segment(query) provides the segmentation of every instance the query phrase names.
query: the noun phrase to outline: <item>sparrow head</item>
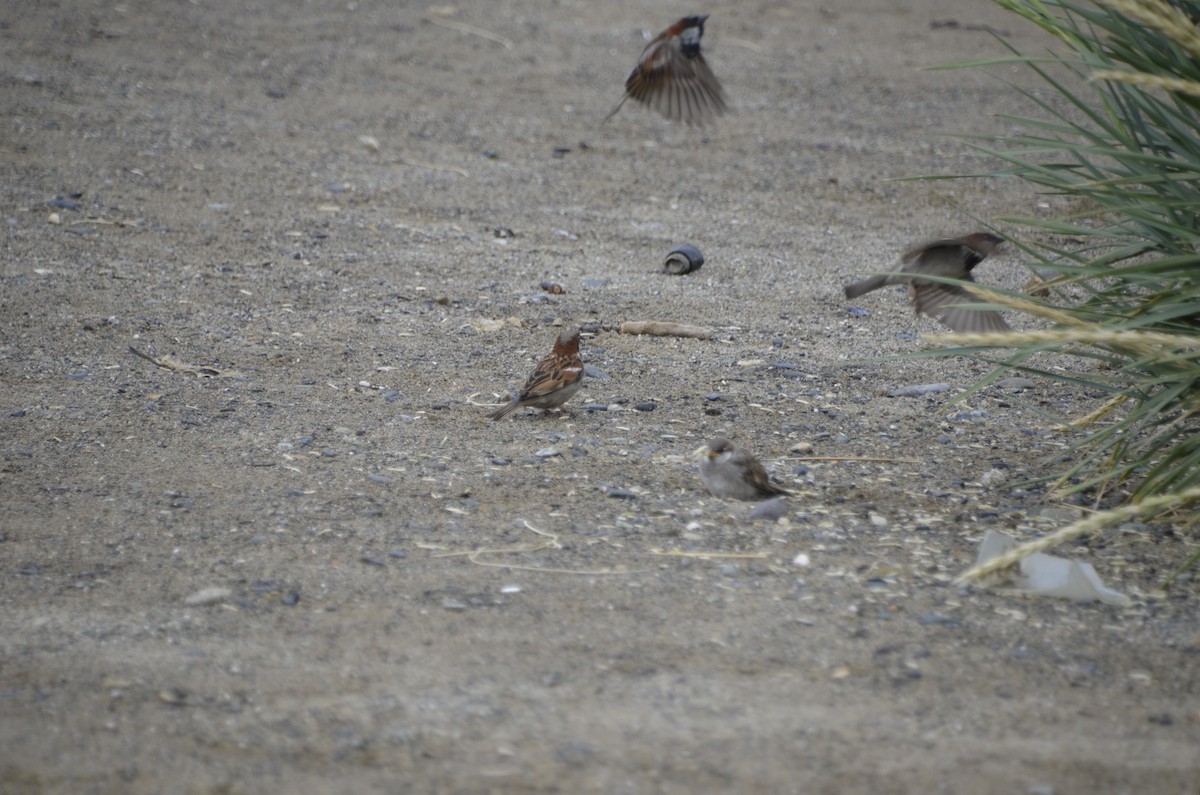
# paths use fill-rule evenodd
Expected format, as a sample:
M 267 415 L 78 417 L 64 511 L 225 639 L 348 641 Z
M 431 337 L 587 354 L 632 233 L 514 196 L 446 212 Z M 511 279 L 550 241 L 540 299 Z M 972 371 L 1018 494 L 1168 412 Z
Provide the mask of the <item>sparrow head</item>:
M 553 352 L 556 354 L 569 356 L 577 354 L 579 350 L 580 338 L 580 332 L 576 329 L 564 329 L 559 335 L 554 345 Z
M 687 57 L 691 58 L 699 55 L 700 42 L 704 29 L 704 23 L 709 14 L 686 16 L 670 26 L 665 33 L 669 37 L 679 37 L 681 44 L 681 52 Z
M 961 241 L 984 257 L 989 256 L 1005 242 L 1004 238 L 991 233 L 981 232 L 977 232 L 966 236 Z
M 713 459 L 727 453 L 732 453 L 735 448 L 733 443 L 729 440 L 725 438 L 715 438 L 693 452 L 693 455 L 702 456 Z

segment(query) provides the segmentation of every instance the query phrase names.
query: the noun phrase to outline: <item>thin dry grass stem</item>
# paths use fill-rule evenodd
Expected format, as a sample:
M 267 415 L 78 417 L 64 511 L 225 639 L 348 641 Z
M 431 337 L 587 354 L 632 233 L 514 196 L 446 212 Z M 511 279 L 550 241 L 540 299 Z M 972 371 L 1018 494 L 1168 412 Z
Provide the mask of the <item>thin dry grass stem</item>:
M 738 46 L 752 51 L 758 54 L 766 53 L 768 49 L 757 43 L 747 39 L 726 36 L 721 39 L 721 43 L 729 45 Z
M 1064 345 L 1069 344 L 1087 344 L 1101 347 L 1133 350 L 1143 355 L 1162 356 L 1168 352 L 1184 349 L 1200 349 L 1200 339 L 1179 335 L 1137 330 L 1111 330 L 1099 325 L 1090 325 L 1085 327 L 1022 332 L 1010 332 L 983 334 L 960 333 L 943 335 L 928 335 L 928 339 L 938 342 L 954 342 L 965 345 L 988 345 L 1019 346 L 1042 344 Z
M 993 291 L 985 287 L 973 284 L 967 284 L 963 286 L 970 292 L 985 301 L 1014 309 L 1027 314 L 1046 318 L 1058 324 L 1066 326 L 1086 327 L 1090 324 L 1069 313 L 1044 304 Z
M 401 157 L 396 159 L 394 162 L 407 166 L 437 171 L 448 171 L 453 172 L 465 177 L 469 177 L 471 173 L 462 168 L 454 166 L 444 166 L 417 161 Z
M 1162 90 L 1168 92 L 1182 93 L 1194 96 L 1200 96 L 1200 82 L 1179 78 L 1166 77 L 1133 71 L 1115 70 L 1100 70 L 1091 75 L 1091 79 L 1095 81 L 1110 81 L 1131 84 L 1142 88 Z
M 796 457 L 785 457 L 777 460 L 789 461 L 856 462 L 887 463 L 904 463 L 919 464 L 924 462 L 918 459 L 883 457 L 867 456 L 800 456 Z
M 1055 532 L 1042 538 L 1022 544 L 997 557 L 964 572 L 955 579 L 956 584 L 982 579 L 1013 566 L 1026 557 L 1133 517 L 1156 515 L 1171 509 L 1177 509 L 1200 499 L 1200 486 L 1175 493 L 1147 498 L 1138 503 L 1123 506 L 1112 510 L 1099 512 L 1066 526 Z
M 684 557 L 689 558 L 720 558 L 743 559 L 767 559 L 768 555 L 764 553 L 747 553 L 712 551 L 686 551 L 676 548 L 667 550 L 651 549 L 650 554 L 657 556 Z
M 513 49 L 514 45 L 512 41 L 486 30 L 467 24 L 445 20 L 441 20 L 429 17 L 428 21 L 438 26 L 464 33 L 477 36 L 499 44 L 509 50 Z
M 1089 426 L 1107 415 L 1127 400 L 1129 396 L 1121 394 L 1115 396 L 1093 411 L 1082 417 L 1072 420 L 1064 426 L 1060 426 L 1060 429 L 1065 430 L 1069 428 L 1081 428 Z
M 1163 0 L 1101 0 L 1101 4 L 1113 9 L 1136 21 L 1159 30 L 1175 42 L 1187 50 L 1195 57 L 1200 57 L 1200 32 L 1193 21 L 1181 10 L 1172 6 Z
M 523 525 L 532 532 L 545 538 L 543 542 L 503 548 L 470 550 L 466 551 L 442 552 L 433 557 L 466 557 L 468 561 L 476 565 L 534 572 L 579 575 L 601 575 L 628 574 L 633 572 L 616 569 L 599 569 L 587 570 L 525 565 L 480 559 L 482 555 L 510 554 L 535 552 L 547 549 L 562 549 L 558 534 L 538 529 L 525 520 Z

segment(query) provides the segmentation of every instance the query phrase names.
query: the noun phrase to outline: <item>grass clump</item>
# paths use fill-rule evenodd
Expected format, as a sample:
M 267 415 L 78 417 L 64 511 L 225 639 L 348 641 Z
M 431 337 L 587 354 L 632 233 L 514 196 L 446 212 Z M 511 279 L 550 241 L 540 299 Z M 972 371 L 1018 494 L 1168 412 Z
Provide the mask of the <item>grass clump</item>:
M 1104 396 L 1098 409 L 1067 424 L 1073 436 L 1067 464 L 1053 476 L 1057 495 L 1084 492 L 1110 496 L 1109 507 L 1125 519 L 1170 516 L 1189 527 L 1200 518 L 1200 27 L 1200 5 L 1182 0 L 1101 0 L 1094 4 L 1065 0 L 995 0 L 1001 6 L 1035 23 L 1060 42 L 1050 53 L 1026 56 L 1007 43 L 1008 56 L 946 65 L 952 67 L 1021 63 L 1036 73 L 1044 84 L 1041 92 L 1013 85 L 1036 109 L 1030 116 L 1000 116 L 1018 132 L 1002 139 L 972 139 L 973 148 L 1004 163 L 986 176 L 1018 177 L 1068 201 L 1069 211 L 1054 219 L 1021 217 L 997 219 L 1025 229 L 1018 244 L 1045 281 L 1043 297 L 988 292 L 986 300 L 1045 318 L 1053 328 L 1040 332 L 953 338 L 956 347 L 943 349 L 1054 379 L 1069 381 Z M 1036 366 L 1042 351 L 1067 354 L 1081 361 L 1071 372 Z

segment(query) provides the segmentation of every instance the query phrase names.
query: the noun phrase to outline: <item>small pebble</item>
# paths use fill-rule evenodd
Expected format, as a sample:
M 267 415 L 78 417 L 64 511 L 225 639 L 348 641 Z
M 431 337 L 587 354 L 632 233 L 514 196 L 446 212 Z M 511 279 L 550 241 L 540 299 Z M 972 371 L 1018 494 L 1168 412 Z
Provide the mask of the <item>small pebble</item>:
M 994 468 L 983 473 L 979 478 L 979 482 L 986 487 L 991 487 L 1002 484 L 1008 479 L 1008 475 L 1002 470 Z
M 647 401 L 638 403 L 633 406 L 634 410 L 644 412 L 649 412 L 653 411 L 657 408 L 657 404 L 653 402 Z
M 281 602 L 286 606 L 295 606 L 300 600 L 300 595 L 296 591 L 291 591 L 281 595 Z
M 913 397 L 949 391 L 953 388 L 949 383 L 932 383 L 934 384 L 913 385 L 901 387 L 894 387 L 886 389 L 884 394 L 889 397 Z
M 1009 389 L 1015 391 L 1021 391 L 1032 388 L 1036 386 L 1036 382 L 1028 378 L 1015 376 L 1001 379 L 995 382 L 995 386 L 1004 389 Z
M 561 452 L 555 448 L 551 447 L 546 448 L 542 448 L 535 453 L 535 456 L 540 459 L 544 459 L 561 456 Z
M 397 559 L 402 559 L 406 558 L 406 550 L 402 549 L 397 549 L 389 552 L 388 555 L 389 557 Z
M 960 623 L 960 618 L 956 616 L 950 616 L 934 612 L 932 613 L 923 613 L 918 615 L 917 619 L 919 624 L 924 625 L 954 625 Z
M 593 379 L 604 381 L 610 380 L 610 376 L 604 371 L 589 364 L 584 364 L 584 373 L 586 377 Z
M 778 496 L 758 503 L 749 511 L 749 519 L 756 520 L 764 519 L 770 521 L 775 521 L 787 515 L 789 508 L 786 498 L 782 496 Z
M 187 692 L 180 688 L 170 688 L 159 691 L 158 696 L 163 703 L 175 706 L 184 706 L 187 702 Z
M 612 498 L 621 499 L 636 499 L 638 494 L 626 488 L 611 486 L 605 486 L 604 491 L 605 495 Z
M 794 558 L 792 562 L 793 565 L 801 568 L 807 567 L 811 564 L 810 558 L 806 553 L 799 553 Z
M 224 602 L 232 596 L 232 590 L 226 587 L 212 586 L 197 591 L 185 598 L 184 603 L 188 606 L 208 606 Z
M 383 560 L 375 557 L 368 556 L 360 557 L 360 562 L 368 565 L 377 566 L 384 566 L 385 564 Z

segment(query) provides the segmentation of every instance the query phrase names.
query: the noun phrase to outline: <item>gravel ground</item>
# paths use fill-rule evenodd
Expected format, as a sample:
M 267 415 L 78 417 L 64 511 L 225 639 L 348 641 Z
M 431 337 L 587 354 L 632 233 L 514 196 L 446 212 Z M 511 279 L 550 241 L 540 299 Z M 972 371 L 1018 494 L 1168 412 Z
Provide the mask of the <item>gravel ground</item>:
M 921 71 L 924 65 L 1004 51 L 988 24 L 1031 52 L 1047 44 L 1029 25 L 981 0 L 859 0 L 822 7 L 754 2 L 713 8 L 703 45 L 734 111 L 706 131 L 671 126 L 631 103 L 602 126 L 648 33 L 692 9 L 640 2 L 474 0 L 442 5 L 374 2 L 14 2 L 0 12 L 4 253 L 0 271 L 0 786 L 3 793 L 516 792 L 1198 793 L 1200 718 L 1194 581 L 1158 595 L 1161 579 L 1189 553 L 1187 536 L 1169 525 L 1129 525 L 1059 552 L 1090 562 L 1133 606 L 1083 605 L 952 586 L 989 528 L 1029 538 L 1081 515 L 1021 482 L 1049 471 L 1066 444 L 1052 417 L 1091 409 L 1097 398 L 1057 382 L 993 388 L 951 404 L 984 368 L 960 360 L 880 359 L 921 349 L 937 325 L 913 315 L 901 289 L 873 293 L 847 308 L 840 285 L 891 265 L 909 243 L 975 229 L 976 219 L 1054 212 L 1054 201 L 1007 180 L 906 183 L 899 176 L 977 172 L 992 166 L 949 134 L 1008 132 L 1001 114 L 1027 111 L 1004 79 L 1028 83 L 1022 71 Z M 718 434 L 750 446 L 793 495 L 788 516 L 773 522 L 702 492 L 691 451 Z M 486 421 L 566 326 L 582 326 L 590 377 L 564 413 Z M 690 323 L 712 330 L 709 340 L 625 335 L 617 327 L 633 319 Z M 708 258 L 700 272 L 675 278 L 658 272 L 667 248 L 694 243 Z M 1027 274 L 1010 253 L 979 268 L 981 281 L 1018 287 Z M 949 391 L 888 398 L 887 388 L 934 383 Z

